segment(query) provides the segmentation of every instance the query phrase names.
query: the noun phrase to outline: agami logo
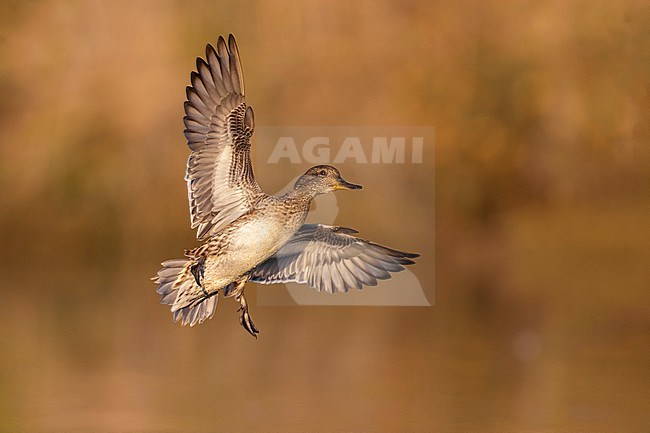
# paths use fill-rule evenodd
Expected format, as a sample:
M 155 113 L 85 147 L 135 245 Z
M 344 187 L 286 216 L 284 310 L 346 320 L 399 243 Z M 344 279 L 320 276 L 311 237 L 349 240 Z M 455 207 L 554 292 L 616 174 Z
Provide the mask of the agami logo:
M 341 163 L 347 162 L 380 164 L 395 163 L 401 164 L 408 162 L 415 164 L 422 163 L 423 159 L 423 151 L 424 137 L 420 136 L 407 137 L 403 136 L 375 136 L 367 138 L 356 136 L 344 137 L 341 143 L 333 143 L 333 140 L 326 136 L 318 136 L 310 137 L 300 143 L 292 136 L 280 136 L 277 141 L 266 163 L 277 163 L 284 159 L 296 164 L 306 162 L 314 164 Z

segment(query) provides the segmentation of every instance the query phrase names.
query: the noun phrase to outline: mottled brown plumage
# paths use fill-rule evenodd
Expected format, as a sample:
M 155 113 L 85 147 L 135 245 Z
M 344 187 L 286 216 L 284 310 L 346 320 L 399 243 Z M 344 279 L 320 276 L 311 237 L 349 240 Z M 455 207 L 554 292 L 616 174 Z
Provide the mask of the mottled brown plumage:
M 250 140 L 254 130 L 253 110 L 245 105 L 243 76 L 237 46 L 232 34 L 227 42 L 220 36 L 215 48 L 208 44 L 205 59 L 197 58 L 197 72 L 192 72 L 185 105 L 185 134 L 191 151 L 187 165 L 186 177 L 192 228 L 197 228 L 197 238 L 205 243 L 186 253 L 186 258 L 166 261 L 155 278 L 162 303 L 170 305 L 175 320 L 192 326 L 212 317 L 216 309 L 219 292 L 225 297 L 234 297 L 239 300 L 242 326 L 254 336 L 259 332 L 251 320 L 243 291 L 248 280 L 264 284 L 294 281 L 332 293 L 377 284 L 377 280 L 389 278 L 391 273 L 403 270 L 417 255 L 390 249 L 352 236 L 353 230 L 334 226 L 304 224 L 312 199 L 318 195 L 342 189 L 358 189 L 362 188 L 342 179 L 337 168 L 326 165 L 312 167 L 299 178 L 292 190 L 281 196 L 271 196 L 262 192 L 254 177 L 250 157 Z

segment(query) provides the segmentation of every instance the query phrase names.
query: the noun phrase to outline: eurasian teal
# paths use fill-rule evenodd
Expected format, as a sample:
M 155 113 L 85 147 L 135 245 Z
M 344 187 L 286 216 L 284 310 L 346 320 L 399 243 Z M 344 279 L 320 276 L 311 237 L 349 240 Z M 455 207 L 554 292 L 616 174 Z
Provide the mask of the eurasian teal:
M 186 90 L 184 132 L 191 150 L 187 165 L 186 176 L 192 228 L 197 228 L 197 237 L 204 244 L 185 253 L 186 258 L 166 261 L 154 279 L 163 304 L 170 304 L 174 319 L 192 326 L 214 316 L 219 293 L 224 297 L 235 297 L 240 305 L 240 323 L 254 337 L 259 332 L 251 319 L 243 289 L 248 281 L 266 284 L 294 282 L 304 283 L 317 290 L 332 293 L 376 285 L 378 280 L 391 278 L 390 272 L 402 271 L 418 255 L 395 250 L 353 236 L 358 232 L 348 228 L 318 224 L 304 224 L 312 199 L 318 195 L 338 190 L 354 190 L 362 187 L 345 181 L 335 167 L 324 165 L 312 167 L 298 179 L 291 191 L 278 196 L 264 194 L 255 180 L 250 158 L 250 140 L 254 130 L 254 111 L 244 103 L 244 85 L 239 54 L 234 37 L 230 35 L 227 42 L 220 36 L 215 49 L 211 44 L 206 47 L 206 60 L 197 58 L 197 71 L 191 73 L 191 85 Z

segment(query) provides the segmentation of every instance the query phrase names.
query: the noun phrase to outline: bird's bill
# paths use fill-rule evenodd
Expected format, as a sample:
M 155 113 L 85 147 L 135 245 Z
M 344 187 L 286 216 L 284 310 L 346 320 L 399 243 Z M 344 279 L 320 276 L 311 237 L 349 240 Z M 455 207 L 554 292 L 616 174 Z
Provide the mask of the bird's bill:
M 336 187 L 334 188 L 337 190 L 349 190 L 362 189 L 362 186 L 360 185 L 350 183 L 341 178 L 338 178 Z

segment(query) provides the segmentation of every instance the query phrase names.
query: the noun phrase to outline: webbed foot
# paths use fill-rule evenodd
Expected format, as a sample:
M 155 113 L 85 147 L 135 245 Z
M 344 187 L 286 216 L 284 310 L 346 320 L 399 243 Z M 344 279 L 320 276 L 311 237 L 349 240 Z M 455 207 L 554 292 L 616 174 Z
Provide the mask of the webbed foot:
M 240 323 L 244 328 L 248 332 L 254 337 L 256 338 L 259 331 L 255 326 L 250 315 L 248 311 L 248 306 L 245 298 L 243 294 L 242 294 L 236 298 L 240 303 L 239 311 L 241 312 L 240 317 Z

